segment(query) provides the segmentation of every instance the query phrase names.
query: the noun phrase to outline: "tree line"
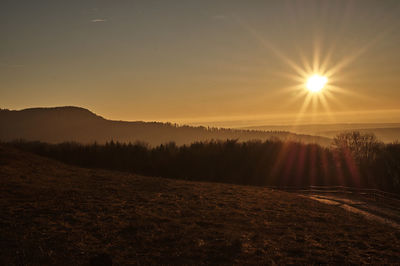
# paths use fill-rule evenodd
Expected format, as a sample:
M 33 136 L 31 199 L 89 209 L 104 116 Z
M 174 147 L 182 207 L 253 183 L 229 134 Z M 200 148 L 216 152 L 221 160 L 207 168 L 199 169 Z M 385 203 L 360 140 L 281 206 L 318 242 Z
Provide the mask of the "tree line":
M 83 167 L 126 171 L 143 175 L 190 180 L 232 183 L 246 185 L 269 186 L 293 186 L 300 187 L 314 185 L 340 185 L 364 188 L 375 188 L 400 194 L 400 143 L 383 144 L 374 135 L 357 132 L 344 132 L 335 137 L 331 147 L 323 147 L 316 144 L 306 144 L 298 142 L 274 140 L 240 142 L 236 140 L 197 142 L 187 145 L 179 146 L 172 142 L 153 147 L 143 143 L 122 143 L 111 141 L 103 145 L 95 144 L 85 145 L 73 142 L 54 144 L 39 142 L 15 141 L 6 144 L 31 152 Z

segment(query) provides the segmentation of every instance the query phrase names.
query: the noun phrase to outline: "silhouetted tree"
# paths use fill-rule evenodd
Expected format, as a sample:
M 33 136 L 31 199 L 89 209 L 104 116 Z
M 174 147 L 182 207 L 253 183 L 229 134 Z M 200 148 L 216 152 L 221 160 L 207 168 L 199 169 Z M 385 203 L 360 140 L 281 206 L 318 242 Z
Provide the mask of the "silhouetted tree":
M 383 143 L 378 140 L 374 134 L 370 133 L 361 133 L 358 131 L 350 131 L 348 132 L 343 132 L 335 136 L 333 140 L 333 148 L 342 153 L 350 153 L 353 158 L 358 162 L 371 162 L 376 159 L 377 154 L 378 154 L 380 149 L 383 147 Z

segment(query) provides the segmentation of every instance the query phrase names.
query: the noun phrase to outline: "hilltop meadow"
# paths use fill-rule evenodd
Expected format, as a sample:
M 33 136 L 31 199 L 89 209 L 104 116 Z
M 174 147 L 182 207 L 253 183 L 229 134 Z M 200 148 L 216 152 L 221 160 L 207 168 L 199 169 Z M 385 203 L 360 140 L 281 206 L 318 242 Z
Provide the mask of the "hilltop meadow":
M 164 264 L 184 265 L 303 264 L 398 264 L 400 249 L 400 233 L 395 228 L 381 224 L 335 206 L 327 205 L 299 195 L 262 187 L 178 180 L 143 176 L 117 171 L 81 168 L 64 164 L 53 160 L 0 145 L 0 264 L 5 265 L 145 265 Z

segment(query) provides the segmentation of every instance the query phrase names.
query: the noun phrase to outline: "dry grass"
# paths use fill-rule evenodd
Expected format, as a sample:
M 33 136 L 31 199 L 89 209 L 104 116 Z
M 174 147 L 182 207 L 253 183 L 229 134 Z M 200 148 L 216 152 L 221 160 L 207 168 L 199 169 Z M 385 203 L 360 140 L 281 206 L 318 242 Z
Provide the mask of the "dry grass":
M 330 206 L 291 194 L 264 188 L 211 183 L 189 182 L 149 177 L 143 177 L 125 173 L 77 168 L 33 155 L 0 147 L 0 265 L 41 265 L 52 264 L 63 265 L 88 264 L 90 258 L 97 254 L 105 253 L 111 256 L 115 265 L 138 264 L 196 264 L 325 263 L 332 264 L 355 263 L 400 263 L 400 232 L 390 227 L 370 221 L 335 206 Z

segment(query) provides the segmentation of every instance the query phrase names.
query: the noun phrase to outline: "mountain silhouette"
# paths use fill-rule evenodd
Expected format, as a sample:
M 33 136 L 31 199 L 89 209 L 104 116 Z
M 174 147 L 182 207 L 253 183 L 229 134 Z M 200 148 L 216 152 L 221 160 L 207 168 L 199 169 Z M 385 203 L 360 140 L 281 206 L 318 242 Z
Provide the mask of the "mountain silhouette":
M 71 141 L 82 143 L 94 143 L 92 142 L 104 143 L 111 140 L 121 142 L 145 142 L 153 146 L 173 141 L 178 145 L 189 144 L 198 141 L 236 139 L 240 141 L 276 139 L 285 140 L 300 141 L 306 143 L 316 143 L 327 146 L 330 142 L 330 138 L 291 133 L 286 131 L 272 131 L 248 130 L 221 128 L 213 128 L 186 126 L 180 126 L 169 123 L 136 121 L 132 122 L 108 120 L 84 108 L 69 106 L 65 107 L 41 108 L 31 108 L 17 111 L 4 109 L 0 109 L 0 141 L 11 141 L 20 139 L 32 141 L 41 141 L 51 143 L 57 143 Z

